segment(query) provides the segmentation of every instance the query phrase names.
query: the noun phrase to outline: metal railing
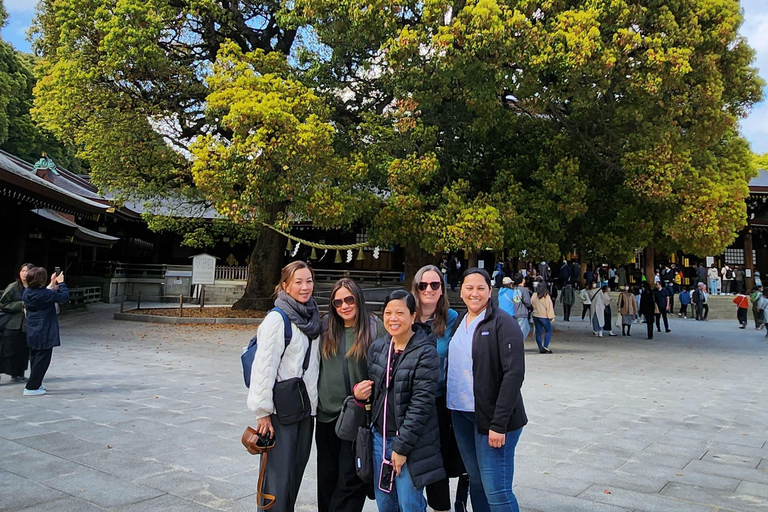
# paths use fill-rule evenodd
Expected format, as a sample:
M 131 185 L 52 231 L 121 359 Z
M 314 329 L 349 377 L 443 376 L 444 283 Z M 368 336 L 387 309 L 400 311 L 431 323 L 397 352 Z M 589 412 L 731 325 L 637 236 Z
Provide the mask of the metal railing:
M 101 302 L 101 293 L 102 291 L 100 287 L 77 287 L 75 288 L 69 288 L 70 297 L 66 307 L 74 308 L 75 307 L 82 307 L 90 303 Z
M 192 271 L 192 265 L 147 264 L 124 263 L 115 261 L 99 261 L 95 262 L 82 262 L 81 275 L 91 277 L 124 278 L 147 278 L 162 279 L 168 270 L 185 271 Z
M 247 280 L 248 272 L 248 266 L 217 266 L 215 270 L 215 280 Z

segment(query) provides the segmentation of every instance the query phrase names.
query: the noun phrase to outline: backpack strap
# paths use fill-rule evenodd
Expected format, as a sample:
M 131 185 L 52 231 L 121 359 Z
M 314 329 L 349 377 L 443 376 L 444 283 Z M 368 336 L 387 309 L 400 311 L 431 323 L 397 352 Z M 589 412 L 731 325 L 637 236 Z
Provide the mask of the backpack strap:
M 273 311 L 278 312 L 281 316 L 283 320 L 284 326 L 284 348 L 281 357 L 281 359 L 287 349 L 287 348 L 291 341 L 292 337 L 292 328 L 290 320 L 285 312 L 279 307 L 275 306 L 270 312 Z M 311 346 L 311 339 L 310 344 Z

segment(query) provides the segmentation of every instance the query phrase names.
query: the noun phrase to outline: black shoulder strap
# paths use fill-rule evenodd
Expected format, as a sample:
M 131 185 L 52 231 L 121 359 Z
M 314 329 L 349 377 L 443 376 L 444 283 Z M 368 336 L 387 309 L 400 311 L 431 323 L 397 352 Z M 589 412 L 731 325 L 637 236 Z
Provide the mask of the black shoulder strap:
M 339 345 L 337 350 L 341 352 L 342 358 L 342 363 L 344 380 L 348 396 L 352 394 L 350 378 L 349 373 L 348 363 L 346 355 L 346 336 L 343 332 L 339 341 Z

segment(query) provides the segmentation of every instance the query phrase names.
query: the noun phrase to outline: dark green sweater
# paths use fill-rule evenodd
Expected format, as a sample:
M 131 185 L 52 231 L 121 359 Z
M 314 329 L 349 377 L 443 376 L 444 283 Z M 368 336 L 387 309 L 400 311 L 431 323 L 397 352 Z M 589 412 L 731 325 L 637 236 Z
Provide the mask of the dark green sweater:
M 328 423 L 336 421 L 343 405 L 344 400 L 350 395 L 347 391 L 344 379 L 343 368 L 345 356 L 354 342 L 355 336 L 354 327 L 344 329 L 344 337 L 335 356 L 328 359 L 321 357 L 318 387 L 317 422 Z M 364 356 L 359 362 L 352 357 L 347 360 L 351 387 L 364 380 L 368 380 L 367 361 Z M 371 342 L 386 333 L 381 320 L 376 317 L 376 332 L 372 333 Z

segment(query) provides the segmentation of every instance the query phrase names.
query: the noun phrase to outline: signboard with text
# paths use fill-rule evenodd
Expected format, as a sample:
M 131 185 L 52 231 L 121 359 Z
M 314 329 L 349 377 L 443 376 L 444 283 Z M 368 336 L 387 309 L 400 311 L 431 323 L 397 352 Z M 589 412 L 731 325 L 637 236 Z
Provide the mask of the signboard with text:
M 199 285 L 214 284 L 215 280 L 216 258 L 208 254 L 203 253 L 192 257 L 193 261 L 192 282 L 193 285 Z

